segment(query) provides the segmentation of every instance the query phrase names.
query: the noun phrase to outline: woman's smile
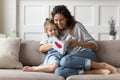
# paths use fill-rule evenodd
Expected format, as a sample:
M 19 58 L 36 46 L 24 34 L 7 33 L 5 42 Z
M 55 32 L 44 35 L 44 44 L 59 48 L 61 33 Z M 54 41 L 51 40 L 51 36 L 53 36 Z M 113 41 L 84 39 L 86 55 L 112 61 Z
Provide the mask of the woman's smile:
M 56 25 L 57 25 L 59 29 L 63 30 L 67 28 L 66 24 L 67 26 L 67 19 L 61 14 L 56 14 L 54 17 L 54 21 Z

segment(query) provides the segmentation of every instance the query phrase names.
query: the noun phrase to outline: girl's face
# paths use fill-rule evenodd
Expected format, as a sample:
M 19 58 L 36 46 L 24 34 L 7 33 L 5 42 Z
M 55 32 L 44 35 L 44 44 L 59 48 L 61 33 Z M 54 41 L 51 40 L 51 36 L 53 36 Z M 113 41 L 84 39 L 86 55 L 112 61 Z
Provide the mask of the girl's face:
M 58 13 L 58 15 L 57 13 L 54 17 L 54 22 L 58 27 L 60 30 L 65 30 L 67 27 L 67 20 L 64 16 L 64 15 Z
M 47 31 L 46 31 L 48 36 L 50 37 L 53 36 L 57 36 L 58 35 L 58 31 L 56 25 L 52 24 L 49 24 L 47 27 Z

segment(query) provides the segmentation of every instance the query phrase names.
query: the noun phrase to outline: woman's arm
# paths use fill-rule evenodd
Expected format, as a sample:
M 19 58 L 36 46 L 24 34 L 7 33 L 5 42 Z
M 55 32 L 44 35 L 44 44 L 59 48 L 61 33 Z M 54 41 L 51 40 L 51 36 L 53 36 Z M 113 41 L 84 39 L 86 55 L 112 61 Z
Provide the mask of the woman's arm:
M 83 25 L 80 23 L 76 23 L 74 30 L 74 34 L 76 35 L 76 39 L 78 40 L 72 42 L 76 45 L 73 47 L 77 46 L 81 46 L 87 48 L 94 49 L 92 50 L 97 50 L 98 47 L 96 42 L 93 38 L 88 32 L 84 26 L 85 25 Z
M 91 49 L 96 50 L 96 48 L 97 48 L 95 44 L 91 42 L 79 41 L 78 44 L 78 46 L 82 46 L 86 48 L 90 48 Z
M 74 40 L 72 41 L 70 41 L 68 48 L 73 48 L 77 46 L 81 46 L 87 48 L 89 48 L 95 50 L 97 48 L 95 44 L 91 42 L 80 41 Z
M 46 52 L 52 48 L 52 43 L 46 43 L 48 44 L 44 44 L 40 46 L 39 51 L 44 53 L 45 52 Z

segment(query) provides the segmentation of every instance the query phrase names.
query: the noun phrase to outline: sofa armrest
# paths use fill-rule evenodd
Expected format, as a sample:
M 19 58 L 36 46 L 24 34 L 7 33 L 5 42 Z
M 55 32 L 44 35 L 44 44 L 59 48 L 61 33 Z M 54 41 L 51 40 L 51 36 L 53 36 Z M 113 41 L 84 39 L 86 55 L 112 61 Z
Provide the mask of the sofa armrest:
M 120 68 L 120 40 L 106 40 L 102 41 L 97 41 L 98 45 L 98 47 L 99 47 L 97 52 L 97 56 L 100 62 L 106 62 L 110 64 L 115 66 L 119 66 Z

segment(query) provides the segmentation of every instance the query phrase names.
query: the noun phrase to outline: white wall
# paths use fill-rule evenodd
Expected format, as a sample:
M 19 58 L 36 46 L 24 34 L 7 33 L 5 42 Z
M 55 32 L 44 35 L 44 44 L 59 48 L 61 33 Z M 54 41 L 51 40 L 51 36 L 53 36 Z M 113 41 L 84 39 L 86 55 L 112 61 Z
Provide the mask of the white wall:
M 2 0 L 0 0 L 0 32 L 1 34 L 3 29 L 2 28 L 2 18 L 3 20 L 2 13 L 2 9 L 3 5 L 2 4 Z
M 45 17 L 49 17 L 50 16 L 50 12 L 49 12 L 53 6 L 54 5 L 57 3 L 58 4 L 66 4 L 74 16 L 80 16 L 75 18 L 78 18 L 76 19 L 82 21 L 86 27 L 88 31 L 94 35 L 96 39 L 100 40 L 107 39 L 108 35 L 108 25 L 106 25 L 106 22 L 109 16 L 113 15 L 117 21 L 117 25 L 116 26 L 118 30 L 117 31 L 119 34 L 120 36 L 120 0 L 73 0 L 75 1 L 71 0 L 35 0 L 0 0 L 0 32 L 7 34 L 9 34 L 10 33 L 12 29 L 17 29 L 18 33 L 20 34 L 22 33 L 26 35 L 29 40 L 32 37 L 38 37 L 41 32 L 39 32 L 39 28 L 38 29 L 36 28 L 35 30 L 35 27 L 40 27 L 43 25 L 41 24 L 44 20 Z M 79 12 L 79 9 L 85 9 L 83 8 L 87 9 L 82 11 L 87 12 L 91 11 L 90 12 L 90 13 L 84 15 L 84 13 Z M 40 9 L 42 10 L 41 12 L 42 16 L 41 16 L 38 14 L 33 14 L 36 12 L 32 12 L 32 10 L 37 12 L 40 13 L 37 9 L 39 10 Z M 24 29 L 29 30 L 27 33 L 24 33 Z M 31 16 L 30 14 L 28 14 L 29 11 L 33 13 L 30 13 L 35 16 Z M 39 22 L 39 16 L 42 20 L 40 24 Z M 88 19 L 87 20 L 83 19 L 87 17 L 84 16 L 87 15 L 88 17 Z M 47 11 L 44 15 L 43 13 L 42 15 L 42 11 Z M 26 12 L 24 15 L 24 10 L 28 10 Z M 24 24 L 24 21 L 25 19 L 27 23 Z M 25 38 L 23 35 L 19 35 L 21 38 L 21 36 Z M 108 13 L 106 10 L 110 11 L 109 12 L 109 15 Z M 33 27 L 33 29 L 30 29 L 30 27 Z M 108 15 L 106 18 L 104 17 L 107 15 Z M 20 27 L 24 28 L 22 30 Z M 68 3 L 65 2 L 70 2 L 70 4 Z M 18 22 L 17 24 L 17 20 L 19 20 Z M 33 32 L 33 30 L 35 31 L 37 32 Z M 34 10 L 35 7 L 36 10 Z M 47 6 L 46 4 L 47 2 Z M 22 21 L 23 23 L 21 23 Z M 19 4 L 16 4 L 17 3 Z M 26 14 L 28 15 L 25 15 Z M 44 16 L 45 15 L 47 16 Z M 36 21 L 33 21 L 34 20 Z
M 109 38 L 109 26 L 108 21 L 110 17 L 113 17 L 115 19 L 116 23 L 117 32 L 120 34 L 120 0 L 73 0 L 75 1 L 71 0 L 19 0 L 17 9 L 19 13 L 19 15 L 18 20 L 19 18 L 18 24 L 19 22 L 18 28 L 19 36 L 23 38 L 24 39 L 40 40 L 43 32 L 43 24 L 45 20 L 46 17 L 50 17 L 51 13 L 52 7 L 59 4 L 60 6 L 62 4 L 67 6 L 70 11 L 75 18 L 77 20 L 83 23 L 90 34 L 97 40 L 108 40 Z
M 1 14 L 0 15 L 1 17 L 0 22 L 1 24 L 0 27 L 1 25 L 0 30 L 1 32 L 7 34 L 11 32 L 11 28 L 12 29 L 16 28 L 16 0 L 0 0 L 0 5 L 1 9 L 0 7 Z

